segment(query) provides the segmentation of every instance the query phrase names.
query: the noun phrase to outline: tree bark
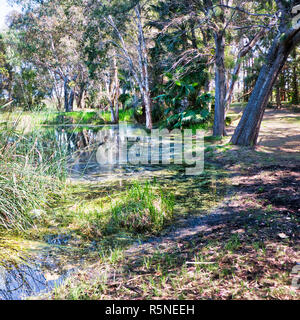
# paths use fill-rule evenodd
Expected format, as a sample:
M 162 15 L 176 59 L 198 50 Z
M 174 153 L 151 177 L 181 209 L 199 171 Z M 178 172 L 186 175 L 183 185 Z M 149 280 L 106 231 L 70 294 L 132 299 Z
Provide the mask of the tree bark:
M 64 80 L 64 100 L 65 112 L 69 112 L 70 111 L 69 108 L 69 94 L 68 77 L 65 77 Z
M 294 49 L 292 53 L 293 61 L 293 68 L 292 73 L 293 71 L 292 88 L 292 103 L 296 105 L 300 104 L 299 103 L 299 88 L 298 83 L 297 66 L 297 58 L 296 49 Z
M 73 107 L 75 94 L 74 88 L 70 88 L 69 84 L 69 80 L 68 76 L 65 76 L 64 79 L 64 102 L 65 110 L 66 112 L 70 112 L 73 111 Z M 72 80 L 76 82 L 77 76 L 74 76 Z
M 213 132 L 213 136 L 221 136 L 225 135 L 225 109 L 226 87 L 226 81 L 224 60 L 225 52 L 225 48 L 224 35 L 222 31 L 215 34 L 216 56 L 216 62 L 215 91 L 215 110 Z
M 278 75 L 282 69 L 291 51 L 300 41 L 300 29 L 292 29 L 285 33 L 283 31 L 276 37 L 267 57 L 267 61 L 261 70 L 254 89 L 247 106 L 231 140 L 233 144 L 248 146 L 252 146 L 256 144 L 262 119 L 271 93 L 272 88 L 278 77 Z
M 279 81 L 277 81 L 276 90 L 276 108 L 279 109 L 281 108 L 281 100 L 280 89 L 280 85 Z
M 265 34 L 266 33 L 266 29 L 262 29 L 261 31 L 257 33 L 255 37 L 244 46 L 239 52 L 237 58 L 237 62 L 234 69 L 231 77 L 231 81 L 227 92 L 226 99 L 226 104 L 225 109 L 226 113 L 229 110 L 232 100 L 234 90 L 236 82 L 237 82 L 239 73 L 241 68 L 242 58 L 246 56 L 254 47 L 258 42 Z
M 141 91 L 143 98 L 145 107 L 146 117 L 146 127 L 151 130 L 153 125 L 152 120 L 152 103 L 151 99 L 150 88 L 148 68 L 148 57 L 146 43 L 143 28 L 141 16 L 141 8 L 139 4 L 135 7 L 136 19 L 137 17 L 138 37 L 138 46 L 139 60 L 141 76 L 141 82 L 142 86 Z

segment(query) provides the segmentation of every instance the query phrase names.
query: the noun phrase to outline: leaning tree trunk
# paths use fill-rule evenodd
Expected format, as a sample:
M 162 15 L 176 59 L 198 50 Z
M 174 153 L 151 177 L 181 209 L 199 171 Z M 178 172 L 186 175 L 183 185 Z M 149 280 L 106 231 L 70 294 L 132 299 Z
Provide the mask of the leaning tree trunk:
M 258 79 L 242 117 L 231 140 L 232 143 L 237 145 L 252 146 L 256 144 L 263 115 L 273 87 L 277 79 L 278 75 L 282 69 L 291 51 L 300 41 L 300 29 L 292 30 L 285 34 L 280 34 L 275 40 L 269 52 L 266 63 L 261 70 Z
M 213 131 L 213 136 L 221 136 L 225 135 L 225 109 L 226 87 L 226 81 L 224 60 L 225 52 L 225 45 L 223 32 L 220 32 L 215 35 L 216 55 L 216 65 L 215 88 L 215 111 Z
M 230 83 L 229 88 L 227 91 L 225 106 L 225 114 L 229 109 L 231 104 L 234 91 L 236 83 L 237 82 L 241 67 L 242 61 L 243 58 L 251 51 L 261 38 L 265 35 L 266 31 L 266 29 L 262 29 L 257 33 L 255 37 L 251 40 L 242 48 L 238 54 L 237 59 L 237 61 L 232 74 Z

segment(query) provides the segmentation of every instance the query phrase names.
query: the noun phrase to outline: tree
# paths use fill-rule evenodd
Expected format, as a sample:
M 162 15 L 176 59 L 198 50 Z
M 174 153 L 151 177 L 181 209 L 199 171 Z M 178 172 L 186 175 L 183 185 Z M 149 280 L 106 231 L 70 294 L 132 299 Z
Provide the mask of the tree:
M 70 0 L 62 1 L 49 1 L 41 2 L 37 0 L 29 0 L 22 2 L 25 9 L 23 13 L 16 14 L 12 19 L 10 28 L 18 33 L 18 50 L 23 59 L 24 64 L 30 64 L 39 70 L 45 71 L 50 77 L 53 82 L 53 91 L 57 98 L 59 108 L 61 104 L 61 91 L 64 95 L 64 107 L 66 112 L 73 111 L 73 105 L 77 91 L 80 98 L 78 103 L 80 103 L 86 86 L 88 74 L 86 66 L 84 62 L 83 39 L 84 29 L 84 20 L 83 9 L 80 3 Z M 76 83 L 79 78 L 79 84 Z
M 299 71 L 299 58 L 297 58 L 297 51 L 295 47 L 292 52 L 292 94 L 292 100 L 291 102 L 296 105 L 299 104 L 300 101 L 299 96 L 299 75 L 298 77 Z
M 4 36 L 0 34 L 0 97 L 3 97 L 9 99 L 7 100 L 11 100 L 12 96 L 13 74 L 13 69 L 7 59 L 7 47 L 5 41 Z
M 108 65 L 117 72 L 117 68 L 111 65 L 118 57 L 118 64 L 126 67 L 139 89 L 145 109 L 146 117 L 146 128 L 152 128 L 152 115 L 151 111 L 152 105 L 150 86 L 149 69 L 148 46 L 147 41 L 145 36 L 144 9 L 139 3 L 139 1 L 122 1 L 117 4 L 106 1 L 96 2 L 92 0 L 89 6 L 90 15 L 89 20 L 88 36 L 89 42 L 87 46 L 89 53 L 89 64 L 90 68 L 95 74 L 95 68 L 102 69 L 107 79 L 106 84 L 108 98 L 113 95 L 110 89 L 112 83 L 114 82 L 117 87 L 117 81 L 109 81 L 106 69 Z
M 263 37 L 266 32 L 273 26 L 269 22 L 273 15 L 265 14 L 267 5 L 258 1 L 253 2 L 232 0 L 196 0 L 188 1 L 168 0 L 169 7 L 175 7 L 176 9 L 171 21 L 167 20 L 159 22 L 167 29 L 181 28 L 181 38 L 184 49 L 178 58 L 178 62 L 174 64 L 176 66 L 187 59 L 190 63 L 192 60 L 206 57 L 207 65 L 214 62 L 215 76 L 215 108 L 213 132 L 214 136 L 222 136 L 226 134 L 225 129 L 225 111 L 230 105 L 235 86 L 243 59 L 256 45 Z M 236 61 L 231 75 L 228 71 L 232 68 L 226 65 L 229 55 L 233 56 L 232 61 Z M 198 46 L 196 35 L 199 34 L 198 30 L 200 30 L 203 46 Z M 189 39 L 192 44 L 192 50 L 188 45 Z M 211 55 L 211 59 L 207 58 Z M 237 50 L 230 50 L 230 48 Z
M 266 58 L 266 61 L 260 72 L 259 76 L 252 94 L 239 123 L 231 140 L 232 144 L 251 146 L 256 144 L 263 115 L 273 87 L 279 74 L 293 49 L 300 43 L 300 24 L 292 24 L 293 15 L 292 10 L 294 6 L 300 3 L 299 0 L 290 1 L 276 0 L 278 12 L 280 13 L 278 21 L 278 33 L 275 38 Z

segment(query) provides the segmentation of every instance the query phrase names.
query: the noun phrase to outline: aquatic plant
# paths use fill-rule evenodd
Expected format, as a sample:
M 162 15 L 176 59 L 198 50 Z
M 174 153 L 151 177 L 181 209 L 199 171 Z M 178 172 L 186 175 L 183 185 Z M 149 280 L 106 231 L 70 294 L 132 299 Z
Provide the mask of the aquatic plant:
M 33 224 L 33 216 L 31 213 L 32 209 L 40 208 L 47 204 L 48 200 L 56 195 L 59 189 L 60 183 L 60 179 L 64 179 L 66 172 L 66 153 L 52 135 L 47 131 L 40 131 L 34 130 L 27 134 L 17 131 L 15 126 L 10 127 L 6 125 L 1 127 L 0 134 L 0 228 L 22 230 Z

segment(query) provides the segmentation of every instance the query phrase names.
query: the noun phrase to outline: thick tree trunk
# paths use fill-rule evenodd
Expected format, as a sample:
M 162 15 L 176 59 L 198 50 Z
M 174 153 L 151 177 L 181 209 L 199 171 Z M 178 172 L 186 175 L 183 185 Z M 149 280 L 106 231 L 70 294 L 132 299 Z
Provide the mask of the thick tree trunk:
M 69 112 L 70 111 L 69 108 L 69 92 L 68 79 L 66 76 L 64 79 L 64 102 L 65 112 Z
M 68 105 L 68 112 L 72 112 L 73 111 L 73 107 L 74 103 L 75 93 L 74 89 L 71 89 L 70 94 Z
M 226 84 L 225 67 L 224 62 L 225 48 L 224 37 L 223 32 L 220 32 L 215 35 L 216 55 L 216 65 L 215 88 L 215 111 L 213 131 L 213 136 L 221 136 L 225 135 L 225 108 L 226 88 Z
M 233 144 L 252 146 L 256 144 L 262 119 L 264 114 L 265 108 L 268 102 L 273 86 L 289 55 L 294 46 L 300 41 L 299 30 L 293 30 L 284 36 L 281 34 L 276 38 L 272 47 L 268 55 L 266 63 L 261 70 L 257 81 L 247 106 L 231 140 Z
M 112 123 L 116 123 L 118 122 L 117 119 L 114 108 L 114 105 L 110 103 L 111 118 Z
M 65 110 L 66 112 L 70 112 L 73 111 L 73 106 L 74 102 L 75 94 L 74 88 L 70 88 L 69 83 L 69 78 L 66 76 L 64 79 L 64 102 Z M 77 77 L 76 75 L 73 79 L 73 81 L 76 81 Z
M 237 57 L 237 61 L 232 74 L 231 79 L 231 80 L 228 91 L 227 91 L 225 107 L 225 113 L 229 110 L 232 100 L 234 90 L 236 82 L 237 82 L 239 74 L 241 68 L 242 60 L 254 47 L 258 42 L 265 34 L 266 33 L 266 29 L 262 29 L 261 31 L 257 33 L 255 37 L 244 46 L 240 51 Z
M 82 108 L 82 102 L 84 99 L 85 85 L 80 85 L 80 87 L 78 95 L 76 100 L 77 108 L 80 109 Z

